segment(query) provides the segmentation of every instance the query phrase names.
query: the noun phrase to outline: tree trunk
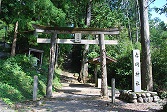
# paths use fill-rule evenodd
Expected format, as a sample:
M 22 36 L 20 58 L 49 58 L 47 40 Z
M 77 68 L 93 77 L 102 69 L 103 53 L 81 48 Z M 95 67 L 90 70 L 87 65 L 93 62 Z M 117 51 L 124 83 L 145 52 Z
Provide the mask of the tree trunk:
M 136 42 L 139 42 L 139 28 L 140 24 L 139 26 L 140 22 L 140 18 L 139 5 L 138 0 L 136 0 L 136 17 L 137 15 L 136 20 Z
M 16 51 L 15 49 L 16 49 L 17 35 L 18 31 L 18 20 L 15 25 L 14 36 L 11 50 L 11 56 L 15 56 L 16 52 L 15 54 Z
M 88 61 L 87 56 L 89 48 L 89 44 L 87 44 L 84 46 L 83 59 L 83 82 L 86 83 L 87 82 L 88 74 L 88 63 L 85 63 Z
M 0 0 L 0 14 L 1 12 L 1 4 L 2 0 Z
M 57 35 L 58 34 L 54 34 L 51 39 L 51 43 L 50 54 L 49 69 L 49 73 L 47 78 L 47 82 L 46 95 L 47 98 L 51 98 L 52 96 L 52 85 L 54 72 L 55 66 L 55 48 L 56 44 L 55 46 Z
M 142 69 L 141 68 L 142 76 L 142 89 L 151 91 L 153 90 L 153 86 L 152 71 L 151 55 L 150 48 L 150 42 L 149 31 L 148 14 L 148 9 L 147 4 L 148 6 L 148 0 L 139 0 L 140 10 L 140 14 L 141 30 L 141 37 L 142 53 L 142 61 L 141 65 Z
M 129 15 L 129 8 L 128 4 L 129 6 L 129 2 L 130 1 L 126 0 L 126 5 L 127 3 L 126 8 L 126 14 L 128 22 L 128 35 L 130 40 L 132 41 L 132 36 L 131 27 Z
M 89 26 L 90 26 L 91 20 L 91 10 L 92 4 L 92 0 L 89 0 L 89 2 L 87 6 L 86 19 L 86 25 Z
M 88 44 L 84 46 L 83 56 L 81 68 L 80 77 L 83 81 L 85 83 L 87 81 L 88 73 L 88 63 L 85 63 L 88 61 L 87 57 L 89 46 Z M 86 25 L 89 26 L 90 26 L 91 18 L 91 9 L 92 3 L 91 5 L 92 0 L 90 0 L 87 7 L 86 18 Z

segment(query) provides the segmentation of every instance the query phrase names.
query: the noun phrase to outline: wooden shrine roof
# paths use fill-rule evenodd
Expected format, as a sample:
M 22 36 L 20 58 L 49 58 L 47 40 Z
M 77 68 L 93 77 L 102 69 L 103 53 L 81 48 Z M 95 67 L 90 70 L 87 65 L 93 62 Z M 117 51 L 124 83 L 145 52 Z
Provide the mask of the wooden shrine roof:
M 35 51 L 33 52 L 43 53 L 45 51 L 32 48 L 29 48 L 29 51 Z
M 44 26 L 33 24 L 34 29 L 36 29 L 36 32 L 41 33 L 50 33 L 65 34 L 71 34 L 76 33 L 91 34 L 102 34 L 115 35 L 119 34 L 120 30 L 119 28 L 83 28 L 67 27 L 52 27 Z
M 100 64 L 100 56 L 95 58 L 94 58 L 90 60 L 88 60 L 88 63 L 96 64 Z M 118 61 L 110 57 L 106 56 L 106 63 L 109 63 L 116 62 Z

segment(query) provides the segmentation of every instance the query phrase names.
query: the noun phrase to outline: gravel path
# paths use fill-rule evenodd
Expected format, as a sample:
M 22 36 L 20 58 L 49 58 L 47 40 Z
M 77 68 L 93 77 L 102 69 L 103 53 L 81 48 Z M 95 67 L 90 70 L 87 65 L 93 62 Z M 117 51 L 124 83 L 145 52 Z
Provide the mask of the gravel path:
M 25 104 L 28 105 L 27 110 L 29 112 L 153 112 L 162 108 L 162 104 L 166 102 L 148 103 L 137 103 L 135 104 L 131 103 L 127 103 L 122 101 L 118 99 L 119 94 L 116 94 L 116 97 L 115 104 L 112 104 L 111 102 L 111 98 L 107 99 L 101 98 L 100 93 L 100 89 L 95 87 L 91 84 L 84 84 L 78 83 L 75 77 L 73 77 L 73 74 L 66 73 L 62 74 L 62 83 L 63 87 L 53 94 L 53 98 L 49 99 L 43 99 L 35 103 L 29 104 Z M 109 96 L 111 96 L 110 90 L 109 92 Z
M 14 110 L 10 109 L 4 102 L 0 100 L 0 112 L 14 112 Z

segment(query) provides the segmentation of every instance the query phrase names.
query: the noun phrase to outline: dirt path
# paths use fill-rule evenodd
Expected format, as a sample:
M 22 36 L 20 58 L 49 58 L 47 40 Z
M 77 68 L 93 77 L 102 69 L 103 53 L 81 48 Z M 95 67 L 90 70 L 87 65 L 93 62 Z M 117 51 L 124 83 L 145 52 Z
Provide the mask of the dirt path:
M 120 94 L 116 94 L 116 97 L 115 104 L 113 104 L 112 105 L 110 97 L 109 99 L 102 99 L 100 95 L 100 89 L 93 86 L 95 85 L 91 84 L 84 84 L 78 83 L 77 78 L 73 76 L 73 74 L 65 72 L 64 72 L 61 77 L 63 87 L 53 94 L 53 98 L 49 99 L 44 99 L 42 100 L 37 102 L 36 104 L 30 105 L 29 106 L 27 111 L 31 112 L 142 112 L 153 112 L 162 108 L 162 102 L 154 103 L 136 103 L 138 104 L 128 103 L 124 102 L 118 99 L 118 95 Z

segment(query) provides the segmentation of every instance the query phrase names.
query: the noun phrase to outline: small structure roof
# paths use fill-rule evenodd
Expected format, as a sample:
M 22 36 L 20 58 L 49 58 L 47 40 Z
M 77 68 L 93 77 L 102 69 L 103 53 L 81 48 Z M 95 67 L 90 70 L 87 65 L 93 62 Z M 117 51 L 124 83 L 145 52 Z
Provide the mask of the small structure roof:
M 88 63 L 96 64 L 100 64 L 100 56 L 95 58 L 94 58 L 90 60 L 88 60 Z M 110 57 L 106 56 L 106 63 L 109 63 L 116 62 L 118 61 Z
M 35 51 L 33 52 L 43 53 L 45 51 L 32 48 L 29 48 L 29 51 Z

